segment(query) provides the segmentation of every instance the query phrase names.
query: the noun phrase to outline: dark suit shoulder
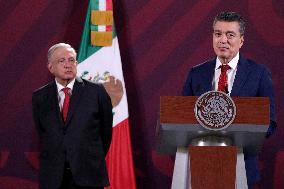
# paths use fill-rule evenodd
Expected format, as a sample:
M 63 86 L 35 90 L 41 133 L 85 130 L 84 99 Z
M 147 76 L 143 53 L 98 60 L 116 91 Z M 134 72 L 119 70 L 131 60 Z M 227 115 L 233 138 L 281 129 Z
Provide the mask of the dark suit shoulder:
M 260 69 L 264 69 L 268 70 L 268 67 L 266 65 L 262 64 L 260 64 L 254 61 L 255 60 L 247 59 L 247 61 L 250 65 L 250 66 Z
M 33 92 L 33 95 L 39 95 L 44 94 L 50 90 L 51 89 L 54 82 L 51 82 L 37 89 Z
M 96 83 L 92 81 L 84 79 L 81 78 L 81 82 L 87 87 L 94 88 L 100 90 L 102 87 L 103 89 L 103 84 L 99 83 Z
M 104 96 L 108 96 L 108 95 L 104 86 L 100 83 L 96 83 L 92 81 L 86 80 L 81 78 L 81 83 L 83 86 L 85 91 L 87 91 L 87 93 L 94 95 Z
M 208 69 L 208 67 L 212 67 L 211 66 L 216 64 L 216 59 L 210 59 L 212 60 L 208 60 L 197 65 L 193 66 L 193 68 L 191 69 L 196 70 L 201 70 Z
M 270 70 L 266 65 L 260 64 L 251 59 L 243 59 L 243 62 L 245 62 L 250 70 L 256 73 L 267 73 L 267 71 L 270 75 Z
M 88 95 L 97 96 L 100 101 L 101 102 L 106 103 L 107 100 L 109 102 L 106 104 L 109 104 L 111 109 L 112 109 L 111 101 L 110 97 L 105 88 L 103 84 L 99 83 L 95 83 L 95 82 L 83 79 L 81 79 L 82 82 L 84 86 L 85 90 L 86 92 L 87 90 Z

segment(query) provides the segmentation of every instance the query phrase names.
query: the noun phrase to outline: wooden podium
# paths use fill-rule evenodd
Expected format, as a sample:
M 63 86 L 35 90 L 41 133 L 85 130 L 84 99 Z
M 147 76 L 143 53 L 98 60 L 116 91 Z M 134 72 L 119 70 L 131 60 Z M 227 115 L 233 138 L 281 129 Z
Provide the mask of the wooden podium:
M 176 154 L 176 158 L 172 189 L 176 188 L 181 189 L 214 189 L 227 188 L 225 189 L 245 188 L 244 185 L 240 186 L 243 181 L 246 186 L 245 170 L 242 149 L 248 153 L 257 154 L 261 147 L 269 125 L 269 98 L 265 97 L 232 97 L 236 107 L 236 115 L 235 119 L 231 125 L 223 130 L 218 131 L 214 131 L 206 129 L 199 124 L 195 117 L 194 110 L 195 103 L 198 97 L 182 96 L 162 96 L 160 99 L 160 116 L 158 122 L 156 133 L 157 141 L 157 151 L 164 154 Z M 223 139 L 228 139 L 231 145 L 222 146 L 206 145 L 206 140 L 204 145 L 195 145 L 195 139 L 210 138 L 210 137 Z M 242 171 L 245 172 L 240 175 L 237 173 Z M 186 157 L 181 154 L 186 154 Z M 180 170 L 184 170 L 184 173 Z

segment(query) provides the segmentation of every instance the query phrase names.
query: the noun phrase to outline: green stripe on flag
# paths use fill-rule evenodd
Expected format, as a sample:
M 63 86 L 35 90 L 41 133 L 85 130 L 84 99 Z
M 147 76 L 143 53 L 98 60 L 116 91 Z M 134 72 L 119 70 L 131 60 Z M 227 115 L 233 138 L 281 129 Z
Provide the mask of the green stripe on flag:
M 77 59 L 79 64 L 86 59 L 91 55 L 95 53 L 102 48 L 104 47 L 100 46 L 92 46 L 91 44 L 90 35 L 92 30 L 94 31 L 93 29 L 96 29 L 97 32 L 96 26 L 91 24 L 91 11 L 94 10 L 93 7 L 97 7 L 94 5 L 98 5 L 97 6 L 98 9 L 99 1 L 100 0 L 90 0 L 90 2 L 88 8 L 85 22 L 81 41 Z M 115 24 L 113 22 L 113 29 L 112 27 L 113 34 L 113 38 L 117 37 L 116 36 Z
M 98 31 L 98 25 L 91 25 L 90 27 L 91 31 Z
M 90 5 L 92 10 L 99 10 L 99 0 L 90 0 Z
M 112 46 L 106 46 L 104 47 L 91 45 L 91 29 L 95 29 L 97 26 L 91 26 L 91 13 L 95 8 L 97 0 L 90 0 L 85 22 L 80 46 L 78 54 L 78 60 L 80 63 L 77 68 L 78 72 L 77 75 L 94 82 L 106 82 L 105 85 L 107 92 L 109 92 L 111 99 L 113 94 L 119 101 L 114 105 L 116 109 L 113 109 L 114 114 L 113 125 L 112 143 L 106 157 L 107 170 L 108 172 L 110 182 L 110 186 L 105 188 L 112 189 L 136 189 L 136 185 L 133 160 L 132 155 L 130 131 L 129 130 L 128 111 L 127 100 L 123 77 L 121 57 L 120 57 L 118 41 L 116 37 L 115 27 L 113 24 L 112 27 L 113 37 Z M 116 84 L 112 83 L 110 76 L 112 76 L 116 80 Z M 107 0 L 108 6 L 112 5 L 111 0 Z M 108 42 L 112 39 L 109 31 Z M 104 3 L 105 0 L 100 0 L 100 3 Z M 107 32 L 101 32 L 102 36 Z M 120 86 L 117 91 L 116 86 Z M 114 88 L 116 92 L 111 92 Z M 110 81 L 105 81 L 109 78 Z

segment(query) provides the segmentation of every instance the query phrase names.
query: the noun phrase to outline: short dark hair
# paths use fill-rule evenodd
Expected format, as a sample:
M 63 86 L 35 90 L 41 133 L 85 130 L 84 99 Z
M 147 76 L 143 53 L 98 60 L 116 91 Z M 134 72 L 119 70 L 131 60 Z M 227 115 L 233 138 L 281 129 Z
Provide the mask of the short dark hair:
M 219 13 L 214 19 L 213 26 L 214 28 L 214 24 L 215 25 L 217 21 L 234 22 L 238 22 L 240 27 L 240 29 L 239 30 L 241 35 L 243 36 L 245 32 L 245 21 L 241 15 L 235 12 L 224 11 L 224 12 Z

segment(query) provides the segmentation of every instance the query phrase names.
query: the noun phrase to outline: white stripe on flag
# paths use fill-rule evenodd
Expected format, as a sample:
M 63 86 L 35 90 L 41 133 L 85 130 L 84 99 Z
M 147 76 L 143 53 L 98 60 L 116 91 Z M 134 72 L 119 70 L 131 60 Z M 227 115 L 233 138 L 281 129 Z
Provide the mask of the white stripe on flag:
M 101 11 L 105 11 L 106 9 L 106 0 L 100 0 L 99 3 L 99 10 Z
M 106 30 L 106 26 L 104 25 L 98 25 L 98 31 L 101 32 L 105 32 Z
M 121 60 L 117 37 L 116 36 L 113 40 L 113 45 L 109 47 L 102 47 L 100 50 L 93 54 L 77 66 L 77 76 L 81 76 L 83 72 L 87 71 L 90 73 L 86 76 L 86 80 L 87 79 L 91 77 L 93 78 L 98 75 L 102 76 L 106 71 L 110 72 L 110 75 L 114 76 L 117 79 L 121 80 L 123 87 L 124 94 L 120 102 L 117 106 L 113 108 L 114 115 L 113 122 L 113 126 L 115 126 L 119 123 L 128 118 L 128 106 L 127 102 L 125 86 L 124 82 L 122 69 Z

